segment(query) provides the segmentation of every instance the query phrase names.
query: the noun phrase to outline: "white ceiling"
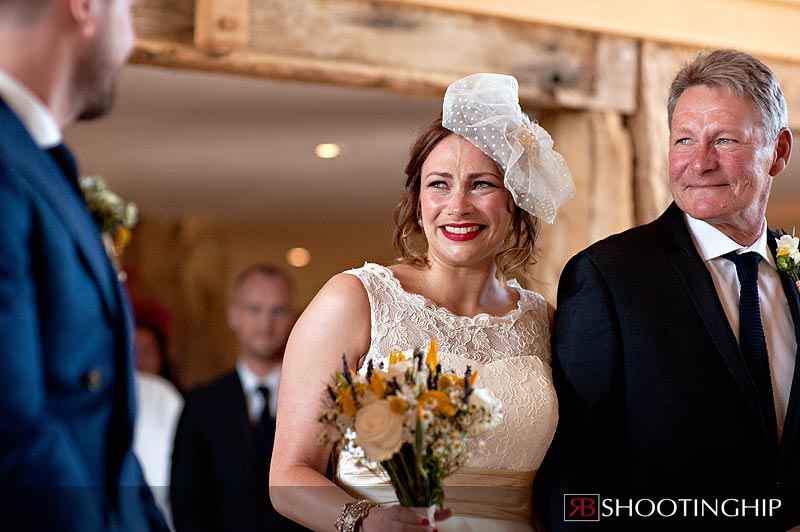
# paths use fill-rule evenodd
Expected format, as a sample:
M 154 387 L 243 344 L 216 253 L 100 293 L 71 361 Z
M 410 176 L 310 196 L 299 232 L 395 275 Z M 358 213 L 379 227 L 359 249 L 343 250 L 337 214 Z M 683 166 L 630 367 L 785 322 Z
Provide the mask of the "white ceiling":
M 386 223 L 402 188 L 405 159 L 416 132 L 437 115 L 441 101 L 406 97 L 378 90 L 349 88 L 129 65 L 120 77 L 114 111 L 104 119 L 76 124 L 64 134 L 78 156 L 83 174 L 102 174 L 116 191 L 138 203 L 142 214 L 171 219 L 189 215 L 228 221 L 289 227 Z M 774 182 L 773 200 L 800 206 L 800 166 L 798 154 L 789 170 Z M 322 161 L 313 154 L 315 144 L 334 141 L 342 146 L 341 157 Z
M 338 223 L 361 223 L 387 218 L 403 187 L 405 158 L 415 133 L 438 114 L 440 101 L 403 97 L 382 91 L 268 80 L 212 73 L 173 70 L 128 65 L 120 76 L 113 113 L 100 120 L 75 124 L 64 135 L 80 161 L 82 174 L 102 174 L 115 190 L 136 202 L 143 214 L 171 218 L 192 215 L 249 223 L 301 226 L 333 219 Z M 316 143 L 339 143 L 343 149 L 339 158 L 324 160 L 313 155 Z

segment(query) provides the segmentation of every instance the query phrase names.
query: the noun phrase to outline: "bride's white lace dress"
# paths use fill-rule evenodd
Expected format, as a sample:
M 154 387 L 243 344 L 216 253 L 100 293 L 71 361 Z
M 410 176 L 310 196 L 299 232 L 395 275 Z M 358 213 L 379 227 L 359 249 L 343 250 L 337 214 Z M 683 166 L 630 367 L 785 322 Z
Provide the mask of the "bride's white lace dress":
M 446 480 L 446 506 L 453 508 L 457 516 L 436 525 L 440 531 L 532 531 L 531 488 L 534 476 L 552 439 L 558 419 L 556 395 L 551 381 L 549 328 L 546 302 L 539 294 L 523 289 L 514 281 L 508 282 L 520 295 L 517 308 L 503 316 L 478 315 L 474 317 L 458 316 L 419 295 L 406 292 L 389 269 L 376 264 L 366 263 L 363 267 L 345 272 L 358 277 L 365 286 L 371 306 L 371 342 L 369 351 L 359 370 L 365 372 L 368 359 L 377 367 L 381 362 L 388 363 L 388 352 L 427 345 L 431 338 L 436 338 L 443 369 L 463 372 L 467 365 L 478 371 L 479 386 L 489 388 L 503 403 L 504 422 L 483 436 L 486 446 L 485 452 L 476 452 L 463 471 Z M 369 498 L 378 502 L 397 501 L 385 477 L 378 476 L 358 465 L 356 457 L 343 454 L 339 458 L 337 477 L 339 484 L 354 496 Z

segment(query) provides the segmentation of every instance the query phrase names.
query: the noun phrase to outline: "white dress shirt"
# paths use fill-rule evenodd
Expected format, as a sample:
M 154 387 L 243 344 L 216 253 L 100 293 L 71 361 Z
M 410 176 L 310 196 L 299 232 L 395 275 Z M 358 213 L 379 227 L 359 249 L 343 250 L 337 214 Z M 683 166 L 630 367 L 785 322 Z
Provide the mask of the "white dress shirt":
M 20 119 L 38 146 L 42 149 L 51 148 L 61 143 L 62 139 L 61 131 L 53 115 L 37 97 L 8 73 L 0 69 L 0 96 Z
M 139 460 L 147 483 L 151 488 L 157 504 L 167 518 L 169 523 L 172 523 L 171 509 L 169 502 L 169 491 L 171 460 L 175 432 L 183 405 L 183 398 L 171 383 L 162 377 L 142 372 L 136 370 L 134 379 L 137 403 L 137 412 L 134 428 L 134 452 Z
M 259 377 L 254 373 L 240 360 L 237 363 L 236 367 L 248 405 L 248 412 L 251 423 L 257 423 L 264 408 L 264 396 L 257 390 L 261 386 L 266 386 L 269 390 L 270 394 L 270 413 L 274 417 L 277 411 L 278 390 L 280 381 L 281 369 L 280 363 L 263 378 Z
M 790 310 L 774 260 L 767 243 L 766 220 L 760 238 L 746 249 L 709 224 L 684 214 L 687 225 L 697 250 L 710 272 L 718 295 L 731 327 L 738 341 L 739 337 L 739 282 L 734 263 L 722 256 L 732 251 L 739 253 L 754 251 L 763 257 L 758 270 L 758 283 L 760 310 L 769 359 L 779 438 L 781 436 L 790 394 L 795 365 L 797 342 Z

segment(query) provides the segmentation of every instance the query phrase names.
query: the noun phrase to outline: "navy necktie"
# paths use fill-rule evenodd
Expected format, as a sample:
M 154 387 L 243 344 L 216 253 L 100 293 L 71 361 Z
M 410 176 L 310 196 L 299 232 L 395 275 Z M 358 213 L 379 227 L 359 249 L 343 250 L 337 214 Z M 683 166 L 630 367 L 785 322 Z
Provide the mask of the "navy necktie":
M 58 165 L 72 188 L 78 192 L 79 196 L 82 196 L 78 182 L 78 171 L 76 162 L 74 157 L 68 148 L 63 143 L 46 150 Z
M 771 431 L 777 435 L 777 427 L 768 354 L 761 318 L 758 287 L 758 267 L 761 257 L 758 253 L 750 252 L 739 254 L 732 252 L 723 256 L 735 264 L 740 284 L 739 317 L 740 330 L 739 341 L 742 354 L 748 366 L 759 393 L 759 399 L 764 416 Z

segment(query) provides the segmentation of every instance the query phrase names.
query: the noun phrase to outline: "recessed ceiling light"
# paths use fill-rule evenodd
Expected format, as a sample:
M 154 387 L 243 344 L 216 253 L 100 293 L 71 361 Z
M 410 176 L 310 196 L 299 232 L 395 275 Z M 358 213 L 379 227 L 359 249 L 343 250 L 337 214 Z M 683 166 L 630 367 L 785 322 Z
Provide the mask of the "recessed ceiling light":
M 339 144 L 327 143 L 322 144 L 318 144 L 315 148 L 315 153 L 319 158 L 328 159 L 337 157 L 341 151 Z
M 286 256 L 286 260 L 289 265 L 300 268 L 305 266 L 309 264 L 311 257 L 310 252 L 305 248 L 300 247 L 296 247 L 288 250 Z

